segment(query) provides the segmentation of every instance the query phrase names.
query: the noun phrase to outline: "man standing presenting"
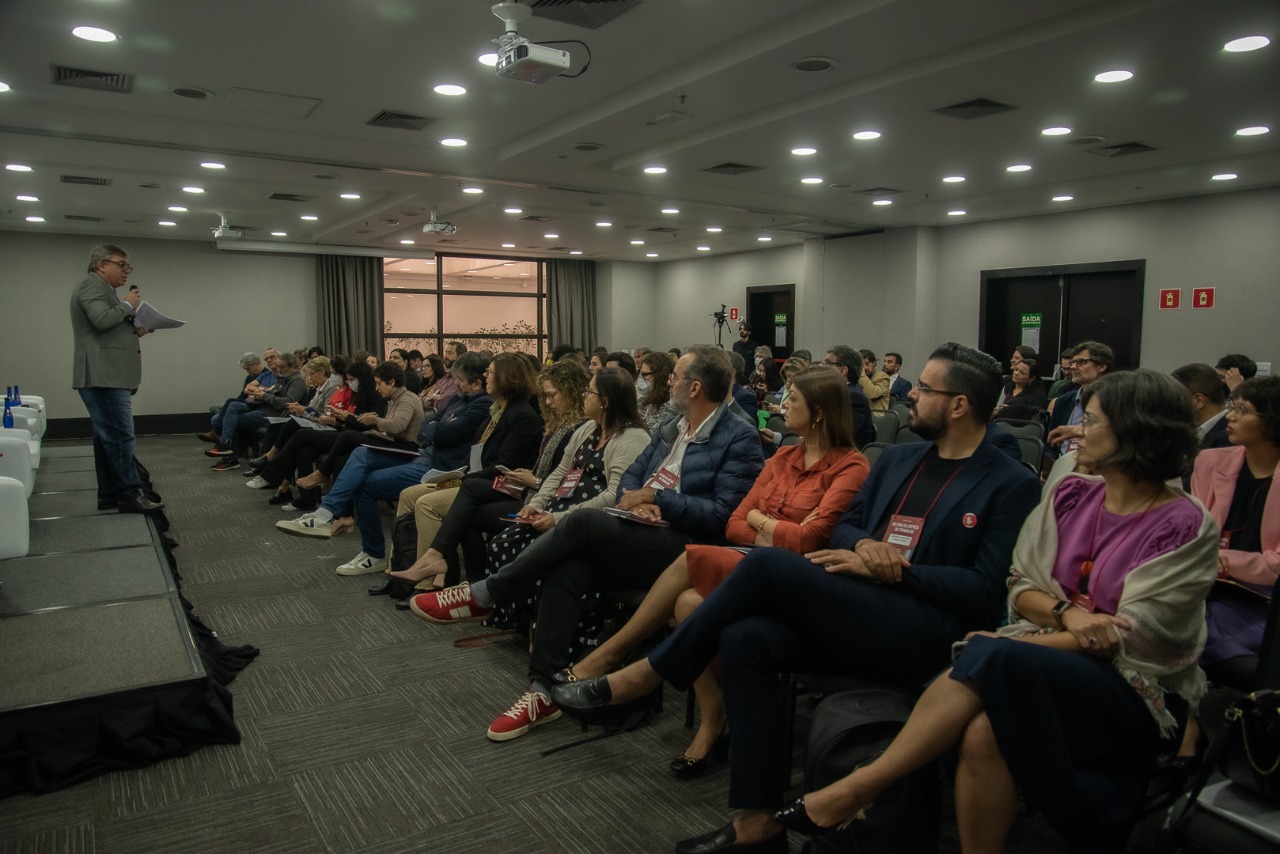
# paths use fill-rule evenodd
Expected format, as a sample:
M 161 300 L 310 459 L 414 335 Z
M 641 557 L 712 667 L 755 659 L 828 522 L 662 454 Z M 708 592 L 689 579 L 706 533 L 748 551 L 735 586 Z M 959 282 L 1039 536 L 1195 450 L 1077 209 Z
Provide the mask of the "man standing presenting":
M 151 330 L 133 325 L 134 313 L 142 301 L 136 287 L 127 291 L 122 301 L 116 290 L 124 286 L 132 269 L 126 252 L 117 246 L 103 243 L 92 250 L 88 266 L 88 276 L 76 288 L 69 303 L 74 342 L 73 385 L 86 405 L 92 424 L 99 510 L 116 509 L 122 513 L 143 513 L 163 508 L 163 504 L 151 501 L 142 494 L 141 483 L 133 458 L 135 440 L 131 398 L 141 380 L 141 357 L 138 339 Z

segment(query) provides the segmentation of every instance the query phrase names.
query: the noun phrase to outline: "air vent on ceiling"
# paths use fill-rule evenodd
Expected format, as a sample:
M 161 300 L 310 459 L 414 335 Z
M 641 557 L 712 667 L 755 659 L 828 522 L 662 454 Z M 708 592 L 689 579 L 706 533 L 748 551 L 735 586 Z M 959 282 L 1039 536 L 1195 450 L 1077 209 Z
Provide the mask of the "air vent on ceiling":
M 64 215 L 64 219 L 69 221 L 84 222 L 100 222 L 102 218 L 97 216 L 79 215 Z
M 1131 141 L 1086 150 L 1088 153 L 1106 157 L 1116 157 L 1134 154 L 1139 154 L 1158 150 L 1154 147 L 1137 141 Z
M 854 191 L 858 194 L 866 195 L 876 197 L 884 197 L 902 193 L 903 191 L 899 189 L 880 186 L 861 189 Z
M 639 5 L 640 0 L 531 0 L 528 5 L 533 9 L 533 16 L 590 29 L 596 29 Z
M 1018 109 L 1017 107 L 985 97 L 981 97 L 935 109 L 932 111 L 938 114 L 955 118 L 969 120 L 993 115 Z
M 132 75 L 73 68 L 51 64 L 52 82 L 57 85 L 123 93 L 130 93 L 133 86 L 133 79 Z
M 763 167 L 754 166 L 731 162 L 726 162 L 701 170 L 706 172 L 727 175 L 738 175 L 756 171 L 760 171 Z
M 562 252 L 567 253 L 571 251 L 572 247 L 568 246 L 553 246 L 549 247 L 547 251 L 554 252 Z
M 523 221 L 537 222 L 542 223 L 552 221 L 556 217 L 537 215 L 528 215 L 519 218 Z
M 679 229 L 672 227 L 655 227 L 647 229 L 648 232 L 654 233 L 673 234 L 677 233 Z
M 467 241 L 459 239 L 441 239 L 435 242 L 441 244 L 452 244 L 457 245 L 466 243 Z
M 68 175 L 60 175 L 60 182 L 66 184 L 74 184 L 96 186 L 111 186 L 113 180 L 109 179 L 84 176 Z
M 433 121 L 432 119 L 393 111 L 383 110 L 375 115 L 365 123 L 370 126 L 401 129 L 419 131 L 423 129 Z
M 273 193 L 267 197 L 270 200 L 297 202 L 306 202 L 311 200 L 313 196 L 283 193 Z

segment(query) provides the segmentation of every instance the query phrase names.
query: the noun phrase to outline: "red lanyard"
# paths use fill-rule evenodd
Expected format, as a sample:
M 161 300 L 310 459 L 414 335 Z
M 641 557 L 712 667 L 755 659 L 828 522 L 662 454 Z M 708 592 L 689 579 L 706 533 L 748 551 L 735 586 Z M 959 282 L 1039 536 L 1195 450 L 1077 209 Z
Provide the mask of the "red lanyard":
M 927 518 L 942 495 L 951 482 L 963 469 L 967 461 L 959 466 L 948 478 L 937 492 L 932 502 L 920 518 Z M 894 514 L 895 516 L 900 515 L 902 508 L 908 499 L 916 481 L 927 461 L 923 460 L 916 470 Z

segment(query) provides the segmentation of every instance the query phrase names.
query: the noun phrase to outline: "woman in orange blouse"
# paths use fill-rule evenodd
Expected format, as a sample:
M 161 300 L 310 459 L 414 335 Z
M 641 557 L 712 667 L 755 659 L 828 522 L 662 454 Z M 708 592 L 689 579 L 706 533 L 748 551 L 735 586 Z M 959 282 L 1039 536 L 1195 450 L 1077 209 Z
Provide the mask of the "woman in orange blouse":
M 804 554 L 825 547 L 836 522 L 852 502 L 871 468 L 854 443 L 847 387 L 839 373 L 813 367 L 796 374 L 785 416 L 786 427 L 801 438 L 800 444 L 782 447 L 767 463 L 757 481 L 730 518 L 725 533 L 730 546 L 692 545 L 660 576 L 633 617 L 619 631 L 580 662 L 557 676 L 559 682 L 606 674 L 622 664 L 629 651 L 673 617 L 681 623 L 734 568 L 749 548 L 774 546 Z M 701 712 L 700 728 L 689 747 L 671 762 L 671 772 L 680 778 L 694 776 L 705 770 L 711 748 L 723 732 L 725 722 L 719 683 L 710 669 L 693 684 Z

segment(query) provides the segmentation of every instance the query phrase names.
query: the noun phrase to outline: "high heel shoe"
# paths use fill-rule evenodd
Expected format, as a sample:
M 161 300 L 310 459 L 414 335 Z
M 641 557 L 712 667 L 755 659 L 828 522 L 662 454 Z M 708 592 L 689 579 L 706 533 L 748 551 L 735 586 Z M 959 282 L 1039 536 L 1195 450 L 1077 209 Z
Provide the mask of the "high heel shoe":
M 776 812 L 773 816 L 774 820 L 786 828 L 810 836 L 822 834 L 834 829 L 846 829 L 853 821 L 866 819 L 867 810 L 870 806 L 861 809 L 851 817 L 835 827 L 824 827 L 815 823 L 807 813 L 803 796 L 793 801 Z

